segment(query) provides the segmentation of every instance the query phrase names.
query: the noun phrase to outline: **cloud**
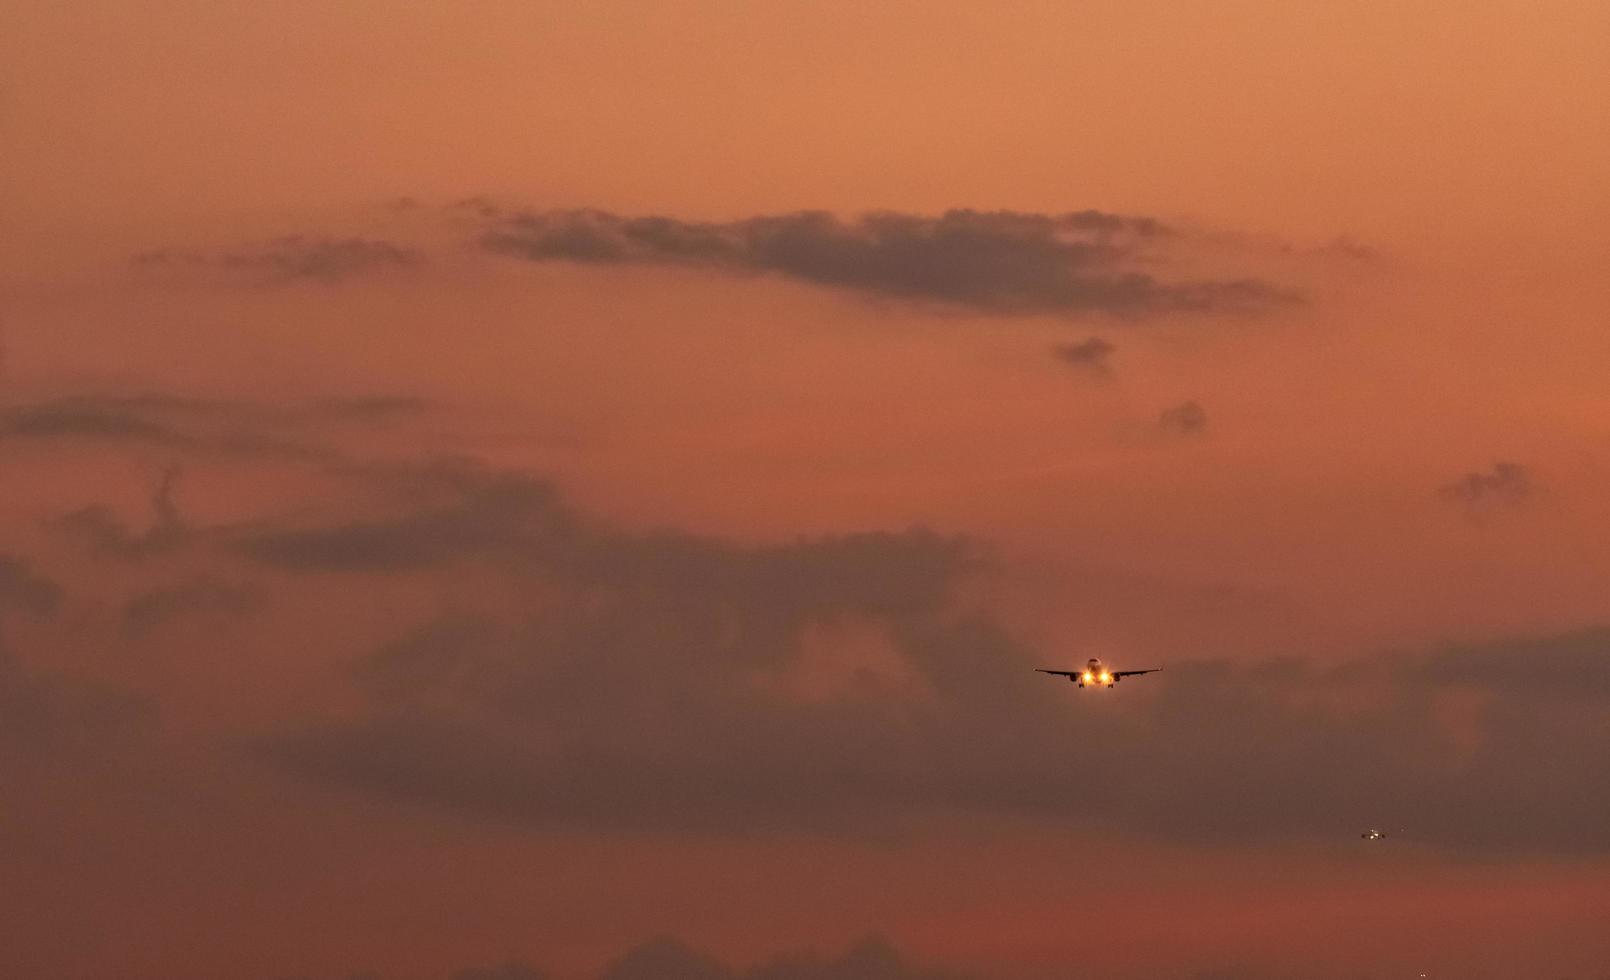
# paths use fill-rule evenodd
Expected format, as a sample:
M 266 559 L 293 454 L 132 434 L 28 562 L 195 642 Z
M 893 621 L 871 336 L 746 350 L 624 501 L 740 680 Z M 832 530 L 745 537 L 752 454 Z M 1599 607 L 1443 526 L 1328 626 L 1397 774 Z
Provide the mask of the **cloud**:
M 1334 667 L 1294 660 L 1168 663 L 1165 673 L 1128 683 L 1097 712 L 1084 694 L 1029 670 L 1049 664 L 990 615 L 962 600 L 970 577 L 990 568 L 979 542 L 922 529 L 867 531 L 747 543 L 680 531 L 621 529 L 575 506 L 543 478 L 462 460 L 360 462 L 344 459 L 325 468 L 366 488 L 352 510 L 195 529 L 178 512 L 173 471 L 154 490 L 151 527 L 135 530 L 94 509 L 70 522 L 98 554 L 138 558 L 189 544 L 195 559 L 250 563 L 261 575 L 367 578 L 474 570 L 508 583 L 469 609 L 430 609 L 354 660 L 338 711 L 289 721 L 248 740 L 254 757 L 335 789 L 526 826 L 753 836 L 804 832 L 857 837 L 896 834 L 938 814 L 1017 815 L 1078 828 L 1107 826 L 1179 840 L 1252 841 L 1321 835 L 1353 841 L 1360 827 L 1386 825 L 1446 848 L 1610 853 L 1610 830 L 1585 816 L 1610 809 L 1592 762 L 1610 755 L 1610 725 L 1596 708 L 1610 692 L 1610 632 L 1592 632 L 1360 659 Z M 101 713 L 90 690 L 8 665 L 6 704 L 34 733 L 84 730 Z M 251 603 L 246 589 L 214 571 L 133 596 L 122 611 L 131 634 L 196 611 L 236 615 Z M 60 590 L 21 561 L 0 559 L 0 604 L 47 614 Z M 182 419 L 190 407 L 163 403 L 164 418 Z
M 1045 663 L 998 622 L 956 598 L 985 559 L 974 542 L 921 530 L 838 535 L 772 544 L 742 544 L 682 533 L 619 531 L 574 510 L 545 483 L 515 474 L 451 468 L 429 477 L 458 496 L 385 519 L 256 532 L 234 544 L 246 558 L 288 574 L 392 574 L 474 560 L 526 582 L 524 609 L 447 612 L 404 630 L 357 661 L 349 678 L 362 705 L 348 714 L 290 725 L 251 742 L 256 757 L 331 787 L 523 825 L 747 836 L 805 832 L 849 836 L 893 835 L 936 814 L 1014 814 L 1079 827 L 1107 825 L 1178 840 L 1258 841 L 1291 836 L 1355 840 L 1360 827 L 1391 825 L 1445 848 L 1610 852 L 1610 829 L 1587 815 L 1610 811 L 1610 792 L 1593 765 L 1610 754 L 1610 724 L 1596 708 L 1610 692 L 1610 631 L 1361 659 L 1335 667 L 1294 660 L 1170 663 L 1165 673 L 1130 682 L 1093 712 L 1088 695 L 1030 670 Z M 1450 704 L 1469 714 L 1465 724 L 1449 722 Z
M 433 402 L 420 396 L 394 393 L 335 395 L 287 404 L 262 404 L 249 401 L 146 391 L 128 394 L 78 394 L 7 409 L 0 419 L 5 419 L 5 430 L 23 434 L 74 434 L 81 431 L 91 434 L 155 431 L 165 433 L 170 426 L 211 422 L 216 426 L 267 426 L 344 420 L 350 418 L 387 418 L 420 415 L 434 408 Z M 164 434 L 161 439 L 183 441 L 184 437 Z
M 558 506 L 554 490 L 544 482 L 519 477 L 492 477 L 467 488 L 459 499 L 390 519 L 360 519 L 336 525 L 302 528 L 266 529 L 241 536 L 231 546 L 247 558 L 264 564 L 293 570 L 324 571 L 398 570 L 431 567 L 464 557 L 515 557 L 530 550 L 535 542 L 550 535 L 563 536 L 570 515 Z M 421 470 L 406 475 L 425 479 L 450 476 L 446 471 L 436 474 Z
M 456 505 L 432 505 L 397 518 L 256 534 L 237 543 L 241 555 L 291 572 L 398 572 L 480 558 L 538 581 L 555 597 L 545 615 L 511 625 L 454 616 L 431 622 L 378 650 L 359 666 L 358 677 L 381 710 L 365 724 L 291 733 L 266 745 L 266 752 L 291 767 L 337 782 L 371 783 L 386 793 L 447 801 L 524 820 L 552 818 L 620 824 L 643 820 L 731 831 L 742 818 L 726 807 L 709 807 L 708 793 L 722 794 L 719 770 L 679 774 L 612 745 L 610 729 L 633 704 L 658 716 L 651 682 L 688 700 L 681 718 L 663 717 L 665 748 L 692 749 L 703 740 L 713 760 L 730 751 L 738 772 L 750 769 L 747 727 L 805 723 L 786 709 L 771 722 L 756 683 L 795 660 L 814 625 L 865 621 L 887 627 L 927 622 L 943 614 L 955 580 L 980 559 L 969 542 L 920 530 L 827 536 L 767 546 L 746 546 L 675 532 L 629 533 L 609 529 L 571 511 L 544 482 L 490 473 L 463 489 Z M 736 807 L 767 823 L 796 819 L 776 811 L 776 792 L 808 794 L 817 789 L 808 778 L 782 788 L 786 767 Z M 570 717 L 586 731 L 548 733 L 577 740 L 580 755 L 543 761 L 542 727 Z M 600 703 L 602 729 L 575 712 L 590 701 Z M 812 823 L 822 811 L 802 797 L 799 818 Z M 679 793 L 673 782 L 690 778 L 707 786 Z
M 936 602 L 947 586 L 953 569 L 972 560 L 970 543 L 923 530 L 860 533 L 809 539 L 770 547 L 746 548 L 711 538 L 672 531 L 629 533 L 616 531 L 567 505 L 549 482 L 521 473 L 501 472 L 451 462 L 376 472 L 373 477 L 404 481 L 415 493 L 446 494 L 447 498 L 392 517 L 295 528 L 260 527 L 236 535 L 228 545 L 233 551 L 263 565 L 298 572 L 400 571 L 441 566 L 460 560 L 488 559 L 580 587 L 655 590 L 700 601 L 753 601 L 755 596 L 782 597 L 793 603 L 851 610 L 918 607 Z
M 1204 408 L 1193 399 L 1165 409 L 1158 418 L 1158 426 L 1164 432 L 1183 437 L 1190 437 L 1205 434 L 1207 425 L 1207 415 Z
M 173 585 L 142 591 L 124 602 L 121 615 L 123 632 L 129 637 L 142 637 L 158 627 L 183 617 L 215 615 L 234 617 L 245 616 L 261 607 L 261 598 L 255 590 L 207 575 L 199 575 Z
M 1440 498 L 1449 502 L 1473 507 L 1491 504 L 1519 504 L 1530 498 L 1536 488 L 1528 467 L 1512 462 L 1498 462 L 1487 472 L 1471 472 L 1439 488 L 1437 493 Z
M 1063 344 L 1053 347 L 1053 355 L 1065 363 L 1105 376 L 1110 375 L 1109 360 L 1116 349 L 1114 345 L 1100 337 L 1092 337 L 1080 342 Z
M 1141 246 L 1169 239 L 1174 233 L 1152 220 L 1089 211 L 1054 215 L 999 211 L 951 210 L 936 217 L 877 211 L 847 222 L 823 211 L 761 216 L 725 223 L 691 222 L 661 216 L 626 217 L 595 210 L 528 212 L 494 219 L 479 241 L 488 251 L 531 261 L 566 261 L 591 264 L 659 264 L 732 271 L 767 272 L 822 286 L 842 288 L 881 297 L 931 302 L 986 313 L 1015 315 L 1104 313 L 1130 317 L 1170 313 L 1253 312 L 1296 301 L 1294 292 L 1253 278 L 1165 281 L 1139 269 Z
M 82 440 L 165 450 L 164 455 L 180 459 L 279 461 L 308 465 L 316 472 L 353 477 L 394 479 L 401 469 L 417 471 L 419 466 L 381 466 L 356 460 L 325 440 L 353 422 L 368 428 L 424 414 L 434 406 L 426 399 L 399 395 L 331 397 L 289 406 L 266 406 L 245 402 L 147 394 L 127 396 L 80 396 L 18 407 L 0 415 L 0 435 L 74 443 Z M 228 527 L 196 527 L 183 518 L 174 497 L 183 466 L 172 462 L 163 472 L 151 497 L 152 522 L 143 530 L 135 530 L 109 506 L 93 503 L 49 520 L 50 527 L 80 541 L 92 555 L 125 560 L 140 560 L 177 552 L 202 540 L 229 537 L 239 529 Z
M 100 395 L 59 398 L 0 410 L 0 442 L 15 441 L 100 444 L 164 450 L 176 455 L 277 458 L 308 461 L 333 460 L 334 452 L 308 436 L 311 428 L 352 420 L 378 422 L 426 411 L 429 403 L 403 396 L 325 399 L 288 408 L 271 408 L 246 402 L 147 393 L 135 395 Z
M 0 413 L 0 438 L 75 439 L 79 438 L 150 444 L 165 447 L 181 447 L 190 445 L 192 440 L 171 428 L 134 412 L 101 404 L 94 400 L 72 399 L 7 409 Z
M 362 238 L 336 238 L 298 234 L 280 237 L 263 243 L 208 251 L 155 250 L 137 254 L 132 261 L 136 268 L 146 272 L 165 271 L 209 272 L 271 285 L 304 282 L 333 283 L 373 273 L 413 269 L 423 263 L 423 256 L 413 248 L 388 241 Z

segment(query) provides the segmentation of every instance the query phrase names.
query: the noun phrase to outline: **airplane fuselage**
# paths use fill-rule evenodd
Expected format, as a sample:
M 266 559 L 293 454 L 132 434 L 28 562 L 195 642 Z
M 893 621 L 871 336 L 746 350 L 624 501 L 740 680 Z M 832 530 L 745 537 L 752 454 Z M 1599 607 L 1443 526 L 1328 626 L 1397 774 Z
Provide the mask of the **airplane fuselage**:
M 1083 687 L 1107 687 L 1117 683 L 1119 679 L 1097 658 L 1090 658 L 1083 672 L 1069 678 Z

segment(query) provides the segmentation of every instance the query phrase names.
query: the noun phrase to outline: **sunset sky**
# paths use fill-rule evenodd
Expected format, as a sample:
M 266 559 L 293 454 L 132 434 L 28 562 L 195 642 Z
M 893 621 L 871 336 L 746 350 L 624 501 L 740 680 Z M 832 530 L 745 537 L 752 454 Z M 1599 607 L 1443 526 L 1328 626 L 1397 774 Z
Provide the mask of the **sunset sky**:
M 1610 4 L 1595 0 L 997 0 L 465 0 L 0 0 L 0 975 L 37 980 L 1291 980 L 1610 978 Z M 1034 672 L 1092 658 L 1164 671 L 1096 692 Z

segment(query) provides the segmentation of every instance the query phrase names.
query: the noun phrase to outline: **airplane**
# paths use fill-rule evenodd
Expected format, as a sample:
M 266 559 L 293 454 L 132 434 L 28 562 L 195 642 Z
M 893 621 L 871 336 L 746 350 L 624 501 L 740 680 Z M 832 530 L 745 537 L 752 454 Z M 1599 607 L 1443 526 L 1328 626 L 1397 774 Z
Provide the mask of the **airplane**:
M 1114 671 L 1102 664 L 1099 658 L 1091 658 L 1084 669 L 1072 671 L 1035 668 L 1038 672 L 1067 677 L 1071 682 L 1075 682 L 1081 687 L 1111 687 L 1124 677 L 1156 672 L 1162 668 L 1153 668 L 1138 670 Z
M 1388 837 L 1384 831 L 1372 828 L 1360 834 L 1362 839 L 1374 841 Z

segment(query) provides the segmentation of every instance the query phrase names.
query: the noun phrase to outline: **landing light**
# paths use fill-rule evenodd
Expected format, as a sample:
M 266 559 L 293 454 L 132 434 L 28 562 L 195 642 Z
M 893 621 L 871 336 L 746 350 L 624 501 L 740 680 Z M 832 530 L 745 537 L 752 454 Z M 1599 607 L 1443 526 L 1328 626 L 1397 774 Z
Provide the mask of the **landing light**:
M 1113 679 L 1112 675 L 1108 672 L 1103 672 L 1101 675 L 1101 681 L 1104 683 L 1111 683 Z
M 1091 683 L 1094 682 L 1095 678 L 1093 674 L 1087 671 L 1083 676 L 1083 680 L 1087 683 Z

